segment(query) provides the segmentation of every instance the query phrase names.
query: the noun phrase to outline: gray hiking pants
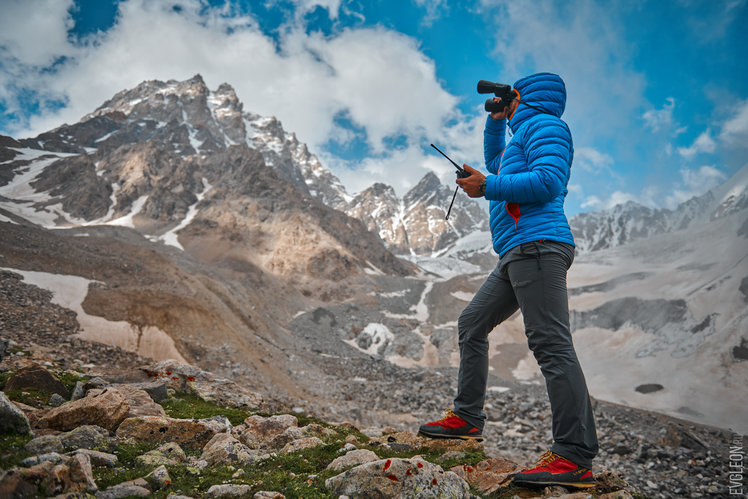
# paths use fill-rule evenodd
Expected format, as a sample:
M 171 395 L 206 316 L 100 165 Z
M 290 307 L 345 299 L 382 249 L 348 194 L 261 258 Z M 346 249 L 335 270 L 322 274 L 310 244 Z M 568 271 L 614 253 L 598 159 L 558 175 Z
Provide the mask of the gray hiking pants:
M 483 411 L 488 372 L 488 334 L 498 325 L 520 309 L 522 313 L 528 343 L 540 367 L 545 380 L 551 407 L 553 442 L 551 450 L 580 466 L 591 468 L 593 459 L 599 451 L 593 414 L 584 376 L 574 349 L 570 332 L 566 277 L 566 273 L 574 258 L 574 248 L 568 244 L 545 241 L 525 243 L 508 251 L 461 314 L 458 323 L 460 360 L 457 395 L 454 401 L 454 412 L 475 427 L 483 428 L 486 415 Z

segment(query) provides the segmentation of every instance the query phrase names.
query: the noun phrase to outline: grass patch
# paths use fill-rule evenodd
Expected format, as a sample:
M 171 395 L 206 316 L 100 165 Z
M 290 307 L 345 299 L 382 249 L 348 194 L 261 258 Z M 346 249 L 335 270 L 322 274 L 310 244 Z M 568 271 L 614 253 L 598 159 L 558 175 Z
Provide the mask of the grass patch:
M 51 392 L 33 387 L 28 388 L 13 390 L 5 393 L 9 400 L 23 403 L 36 408 L 40 408 L 47 405 L 52 394 Z
M 75 386 L 78 381 L 85 383 L 90 379 L 89 378 L 73 371 L 54 371 L 53 374 L 65 387 L 71 394 Z
M 232 425 L 239 425 L 249 416 L 253 414 L 250 411 L 241 409 L 217 406 L 213 403 L 204 401 L 196 395 L 177 393 L 174 397 L 170 397 L 160 403 L 169 417 L 184 419 L 198 419 L 207 418 L 215 416 L 224 416 L 228 418 Z
M 9 378 L 10 378 L 11 374 L 10 372 L 3 372 L 5 373 L 0 373 L 0 390 L 4 389 L 6 383 Z
M 8 469 L 21 464 L 24 459 L 32 455 L 23 449 L 24 445 L 33 438 L 31 435 L 22 435 L 15 433 L 9 434 L 0 434 L 0 469 Z

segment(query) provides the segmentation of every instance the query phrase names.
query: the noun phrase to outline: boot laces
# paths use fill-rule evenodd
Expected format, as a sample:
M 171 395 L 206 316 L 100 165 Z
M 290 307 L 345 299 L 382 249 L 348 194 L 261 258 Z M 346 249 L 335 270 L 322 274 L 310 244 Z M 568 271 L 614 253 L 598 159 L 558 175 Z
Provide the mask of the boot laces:
M 547 464 L 556 460 L 560 456 L 548 450 L 543 454 L 542 454 L 538 460 L 534 464 L 533 468 L 541 467 Z
M 458 416 L 450 409 L 448 409 L 444 411 L 444 416 L 438 422 L 440 423 L 445 421 L 453 417 Z

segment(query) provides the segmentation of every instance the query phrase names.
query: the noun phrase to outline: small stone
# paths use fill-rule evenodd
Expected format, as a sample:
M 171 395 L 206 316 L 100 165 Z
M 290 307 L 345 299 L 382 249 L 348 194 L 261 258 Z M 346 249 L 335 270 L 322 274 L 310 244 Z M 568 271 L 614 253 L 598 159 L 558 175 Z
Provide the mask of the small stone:
M 73 390 L 70 401 L 75 401 L 81 399 L 85 396 L 85 392 L 84 383 L 81 381 L 77 381 Z
M 260 491 L 254 494 L 253 499 L 285 499 L 285 495 L 278 492 L 270 491 Z
M 246 466 L 247 465 L 256 463 L 258 459 L 255 453 L 230 434 L 226 433 L 217 434 L 205 445 L 200 459 L 206 461 L 212 466 L 237 464 Z
M 175 465 L 187 462 L 187 457 L 186 455 L 179 445 L 173 442 L 170 442 L 163 445 L 158 448 L 136 457 L 136 462 L 141 465 L 147 466 L 152 465 Z
M 242 497 L 247 496 L 250 492 L 251 486 L 247 485 L 227 484 L 221 484 L 219 485 L 213 485 L 208 489 L 207 494 L 213 497 Z
M 100 499 L 120 499 L 130 497 L 146 497 L 151 495 L 151 492 L 148 488 L 136 485 L 124 484 L 121 484 L 110 487 L 103 491 L 98 491 L 95 496 Z
M 161 465 L 155 469 L 150 473 L 143 478 L 147 481 L 150 486 L 152 490 L 159 490 L 171 484 L 171 479 L 165 466 Z
M 53 407 L 58 407 L 65 403 L 66 399 L 57 393 L 53 393 L 49 400 L 48 406 L 49 405 Z

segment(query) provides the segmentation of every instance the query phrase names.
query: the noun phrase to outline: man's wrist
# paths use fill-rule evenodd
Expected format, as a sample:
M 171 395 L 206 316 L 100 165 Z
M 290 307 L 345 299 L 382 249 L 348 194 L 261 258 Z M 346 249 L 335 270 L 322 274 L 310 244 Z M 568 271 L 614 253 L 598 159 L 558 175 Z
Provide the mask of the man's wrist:
M 484 179 L 480 186 L 480 195 L 484 197 L 485 197 L 487 185 L 487 178 L 484 178 Z

